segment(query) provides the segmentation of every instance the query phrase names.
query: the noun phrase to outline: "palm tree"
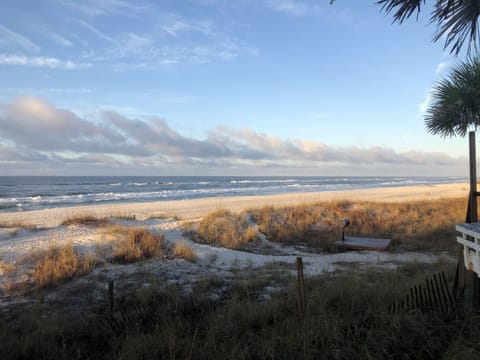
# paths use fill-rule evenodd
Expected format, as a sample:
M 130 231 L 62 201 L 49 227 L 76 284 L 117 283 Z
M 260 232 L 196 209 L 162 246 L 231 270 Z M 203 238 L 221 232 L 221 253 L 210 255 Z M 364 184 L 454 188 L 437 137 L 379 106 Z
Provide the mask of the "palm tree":
M 477 181 L 475 139 L 475 132 L 470 130 L 476 130 L 480 123 L 480 57 L 470 57 L 452 68 L 448 76 L 437 83 L 433 88 L 432 99 L 425 116 L 425 120 L 427 131 L 433 134 L 438 134 L 445 137 L 458 135 L 464 137 L 469 130 L 470 158 L 470 191 L 466 219 L 469 223 L 478 221 Z M 463 301 L 465 285 L 465 275 L 464 254 L 462 249 L 458 259 L 453 291 L 454 295 L 459 301 Z M 474 288 L 472 293 L 475 306 L 480 306 L 480 287 L 478 274 L 473 273 Z
M 468 41 L 468 53 L 470 54 L 472 47 L 477 51 L 477 38 L 479 38 L 478 21 L 480 14 L 480 0 L 435 0 L 434 8 L 431 13 L 431 23 L 436 24 L 437 28 L 433 40 L 435 42 L 445 36 L 445 42 L 444 49 L 450 48 L 450 52 L 458 55 L 464 43 Z M 421 9 L 425 6 L 426 0 L 378 0 L 375 2 L 381 6 L 383 11 L 388 14 L 393 13 L 393 22 L 402 23 L 416 13 L 417 20 Z M 337 0 L 331 0 L 331 4 Z
M 448 77 L 441 80 L 434 86 L 432 94 L 432 100 L 427 110 L 425 117 L 425 122 L 427 131 L 433 134 L 438 134 L 444 137 L 451 137 L 458 135 L 464 137 L 469 130 L 475 130 L 480 124 L 480 57 L 467 58 L 468 59 L 452 68 Z

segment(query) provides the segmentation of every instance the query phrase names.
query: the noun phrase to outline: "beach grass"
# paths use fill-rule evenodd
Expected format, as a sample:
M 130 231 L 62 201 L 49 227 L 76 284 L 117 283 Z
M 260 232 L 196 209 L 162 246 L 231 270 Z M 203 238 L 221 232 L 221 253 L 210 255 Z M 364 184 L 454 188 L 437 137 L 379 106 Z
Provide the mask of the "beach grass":
M 298 359 L 436 359 L 477 358 L 480 354 L 480 315 L 467 309 L 453 313 L 407 311 L 393 314 L 387 310 L 390 304 L 402 298 L 415 281 L 403 271 L 372 271 L 363 272 L 351 271 L 340 274 L 328 274 L 305 279 L 306 309 L 304 316 L 299 313 L 297 283 L 292 277 L 281 278 L 262 273 L 249 274 L 241 273 L 228 284 L 218 278 L 197 283 L 188 296 L 175 287 L 154 286 L 118 299 L 112 323 L 102 309 L 106 304 L 93 304 L 89 314 L 76 319 L 75 314 L 49 308 L 49 315 L 45 317 L 45 307 L 20 310 L 13 324 L 0 315 L 0 358 L 5 359 L 22 357 L 45 358 L 108 358 L 131 359 L 151 358 L 214 359 L 275 359 L 279 358 Z M 439 269 L 433 268 L 419 270 L 415 276 L 429 274 Z M 453 273 L 448 273 L 447 278 L 451 281 Z M 212 293 L 221 294 L 212 299 Z
M 176 258 L 182 258 L 188 261 L 192 262 L 196 261 L 197 257 L 193 249 L 185 242 L 177 242 L 174 247 L 173 254 Z
M 65 281 L 77 276 L 90 272 L 97 264 L 97 259 L 94 253 L 81 254 L 75 251 L 72 244 L 68 244 L 63 246 L 58 246 L 53 242 L 47 250 L 37 254 L 36 257 L 32 279 L 37 287 L 48 287 L 58 285 Z
M 209 213 L 203 217 L 199 224 L 197 233 L 198 235 L 197 240 L 203 243 L 233 249 L 239 249 L 247 240 L 244 235 L 246 225 L 246 221 L 243 216 L 233 213 L 226 209 L 221 208 Z
M 125 264 L 147 259 L 161 257 L 163 253 L 162 249 L 165 245 L 164 236 L 154 234 L 142 228 L 128 228 L 126 231 L 126 238 L 118 241 L 114 244 L 113 251 L 113 262 Z
M 303 206 L 277 209 L 269 207 L 252 212 L 262 232 L 266 235 L 269 240 L 285 243 L 300 242 L 315 247 L 322 248 L 341 238 L 341 230 L 343 226 L 342 218 L 350 218 L 351 224 L 346 230 L 347 235 L 393 239 L 393 246 L 398 249 L 431 251 L 452 250 L 455 246 L 455 224 L 463 222 L 466 208 L 465 199 L 442 199 L 441 200 L 410 202 L 406 203 L 356 202 L 345 201 L 326 203 L 318 203 L 312 206 Z

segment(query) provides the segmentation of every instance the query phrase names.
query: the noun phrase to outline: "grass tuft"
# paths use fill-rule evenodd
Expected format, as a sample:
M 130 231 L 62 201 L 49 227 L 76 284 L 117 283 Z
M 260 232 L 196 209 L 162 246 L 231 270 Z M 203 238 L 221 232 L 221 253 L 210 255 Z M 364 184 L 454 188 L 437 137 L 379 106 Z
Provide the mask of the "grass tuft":
M 115 262 L 124 264 L 161 256 L 162 254 L 162 245 L 164 245 L 164 235 L 156 235 L 144 229 L 138 228 L 132 228 L 130 229 L 126 229 L 127 233 L 127 238 L 117 243 L 114 247 L 113 261 Z
M 54 243 L 42 254 L 37 256 L 34 267 L 33 280 L 37 287 L 48 287 L 57 285 L 76 276 L 87 273 L 93 269 L 97 263 L 95 255 L 91 254 L 84 255 L 76 253 L 72 244 L 60 247 Z
M 183 258 L 184 259 L 191 262 L 195 262 L 196 260 L 196 255 L 192 248 L 186 243 L 184 242 L 177 242 L 175 245 L 174 250 L 173 252 L 175 257 Z

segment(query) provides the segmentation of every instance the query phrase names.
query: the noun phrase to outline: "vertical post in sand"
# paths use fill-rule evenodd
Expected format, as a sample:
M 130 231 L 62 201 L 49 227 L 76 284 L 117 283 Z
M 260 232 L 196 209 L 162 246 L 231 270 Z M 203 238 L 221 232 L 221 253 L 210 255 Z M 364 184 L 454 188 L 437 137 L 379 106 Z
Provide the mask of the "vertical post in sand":
M 478 215 L 477 192 L 477 181 L 476 158 L 476 151 L 475 132 L 471 131 L 469 134 L 469 146 L 470 180 L 470 200 L 469 198 L 470 215 L 469 223 L 476 222 L 478 221 Z
M 111 279 L 108 283 L 108 296 L 109 314 L 110 324 L 113 325 L 114 304 L 114 281 L 112 280 Z
M 469 201 L 470 205 L 470 219 L 466 222 L 472 223 L 478 221 L 478 214 L 477 191 L 477 181 L 476 158 L 476 147 L 475 132 L 471 131 L 469 134 L 469 151 L 470 173 L 470 197 Z M 479 290 L 480 292 L 480 281 L 478 276 L 479 275 L 472 271 L 472 298 L 474 307 L 479 307 L 480 299 Z
M 475 132 L 470 130 L 469 135 L 469 160 L 470 190 L 468 200 L 466 219 L 466 223 L 478 222 L 477 184 L 476 153 L 476 145 Z M 466 280 L 465 281 L 466 270 L 464 262 L 463 246 L 458 258 L 453 290 L 453 295 L 457 303 L 462 303 L 464 299 L 465 286 Z M 478 275 L 473 272 L 472 285 L 473 302 L 474 306 L 477 306 L 480 300 L 479 292 L 480 290 Z
M 298 283 L 299 299 L 299 303 L 300 313 L 302 317 L 305 315 L 306 307 L 305 290 L 304 285 L 303 264 L 302 257 L 297 257 L 296 262 L 297 260 L 297 273 Z

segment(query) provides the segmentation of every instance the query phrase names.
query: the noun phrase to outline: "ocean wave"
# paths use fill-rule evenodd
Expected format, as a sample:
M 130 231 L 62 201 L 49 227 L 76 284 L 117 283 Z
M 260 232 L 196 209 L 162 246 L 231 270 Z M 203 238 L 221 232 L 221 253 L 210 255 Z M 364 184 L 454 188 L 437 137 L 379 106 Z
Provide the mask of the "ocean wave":
M 246 179 L 244 180 L 231 180 L 230 182 L 231 184 L 235 184 L 239 183 L 239 184 L 258 183 L 285 183 L 294 182 L 298 180 L 292 179 L 282 179 L 262 180 L 258 180 Z
M 84 177 L 75 182 L 74 178 L 66 187 L 60 187 L 53 185 L 61 181 L 53 181 L 49 184 L 35 184 L 35 179 L 29 179 L 29 184 L 21 184 L 8 190 L 3 186 L 0 198 L 0 211 L 12 211 L 41 209 L 55 207 L 94 204 L 105 202 L 139 202 L 167 200 L 176 200 L 220 196 L 230 196 L 272 194 L 298 192 L 331 191 L 340 190 L 436 184 L 466 181 L 463 177 L 448 178 L 410 177 L 343 177 L 310 177 L 258 178 L 226 177 L 213 178 L 205 177 L 186 177 L 157 179 L 122 177 L 86 182 Z

